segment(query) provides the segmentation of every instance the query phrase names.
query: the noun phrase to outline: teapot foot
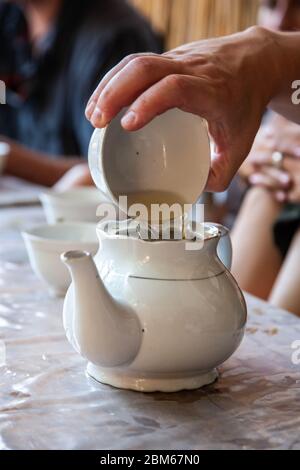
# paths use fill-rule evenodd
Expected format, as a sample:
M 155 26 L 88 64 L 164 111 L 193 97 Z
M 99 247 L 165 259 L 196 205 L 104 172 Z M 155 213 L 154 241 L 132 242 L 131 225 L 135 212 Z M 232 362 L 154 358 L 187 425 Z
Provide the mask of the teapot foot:
M 97 381 L 118 388 L 142 392 L 163 392 L 167 393 L 178 392 L 184 390 L 192 390 L 197 389 L 214 382 L 218 377 L 218 373 L 216 369 L 201 373 L 177 375 L 155 376 L 151 374 L 145 374 L 137 375 L 132 372 L 127 370 L 126 372 L 114 369 L 106 369 L 88 362 L 87 371 L 88 374 Z

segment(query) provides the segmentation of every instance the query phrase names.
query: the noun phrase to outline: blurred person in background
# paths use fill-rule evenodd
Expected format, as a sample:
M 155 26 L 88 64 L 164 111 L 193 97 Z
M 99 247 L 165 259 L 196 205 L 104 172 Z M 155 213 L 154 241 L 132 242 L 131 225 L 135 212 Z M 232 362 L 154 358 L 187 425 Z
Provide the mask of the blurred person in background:
M 300 316 L 300 147 L 300 126 L 270 111 L 265 117 L 264 122 L 257 136 L 250 154 L 240 170 L 240 175 L 251 188 L 247 192 L 233 230 L 233 272 L 242 289 Z M 259 15 L 259 24 L 267 28 L 282 31 L 300 31 L 300 0 L 262 0 Z
M 123 0 L 30 0 L 0 1 L 0 79 L 6 83 L 6 105 L 0 105 L 0 141 L 8 143 L 9 152 L 5 169 L 5 173 L 42 185 L 51 186 L 60 181 L 60 186 L 87 184 L 91 181 L 85 159 L 93 128 L 86 120 L 84 114 L 85 105 L 98 80 L 113 66 L 128 54 L 144 51 L 161 52 L 161 41 L 154 34 L 145 20 Z

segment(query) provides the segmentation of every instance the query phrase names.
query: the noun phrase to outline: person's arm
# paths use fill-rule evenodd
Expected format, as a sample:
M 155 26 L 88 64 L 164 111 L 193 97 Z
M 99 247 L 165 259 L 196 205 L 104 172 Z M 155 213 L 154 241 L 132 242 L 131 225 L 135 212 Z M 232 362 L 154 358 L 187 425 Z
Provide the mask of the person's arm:
M 122 121 L 123 128 L 130 131 L 139 129 L 156 116 L 171 108 L 178 108 L 204 117 L 208 122 L 210 133 L 215 142 L 215 150 L 212 156 L 212 164 L 207 189 L 215 191 L 224 191 L 250 150 L 259 127 L 265 108 L 269 105 L 300 120 L 300 108 L 291 103 L 292 82 L 300 76 L 300 34 L 290 34 L 274 33 L 259 27 L 253 27 L 241 33 L 226 37 L 192 43 L 161 55 L 144 54 L 127 57 L 104 77 L 88 103 L 86 115 L 95 127 L 104 127 L 124 106 L 130 106 Z
M 70 158 L 65 158 L 51 159 L 49 155 L 31 150 L 13 141 L 0 137 L 0 140 L 8 143 L 10 148 L 5 167 L 5 173 L 15 176 L 40 185 L 49 186 L 53 185 L 69 170 L 76 165 L 82 163 L 84 160 L 78 157 Z
M 275 92 L 269 105 L 273 110 L 290 120 L 296 123 L 300 124 L 300 105 L 293 104 L 292 97 L 296 90 L 291 87 L 295 81 L 300 81 L 300 33 L 273 33 L 273 35 L 275 42 L 276 57 L 275 57 L 277 64 L 274 64 L 277 69 L 277 73 L 280 77 L 278 87 L 274 90 Z

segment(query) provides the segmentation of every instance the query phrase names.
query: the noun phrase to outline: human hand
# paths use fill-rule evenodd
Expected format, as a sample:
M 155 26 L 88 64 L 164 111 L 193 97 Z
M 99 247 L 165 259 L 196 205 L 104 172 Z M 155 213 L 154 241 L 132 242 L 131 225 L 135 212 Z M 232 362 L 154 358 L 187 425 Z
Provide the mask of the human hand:
M 272 115 L 268 122 L 261 127 L 255 139 L 253 146 L 249 155 L 239 170 L 240 177 L 241 176 L 248 181 L 253 173 L 258 173 L 266 164 L 269 168 L 272 164 L 272 155 L 276 152 L 280 152 L 284 155 L 289 155 L 296 158 L 300 157 L 300 126 L 291 122 L 276 114 L 272 114 Z
M 277 115 L 273 115 L 267 125 L 263 126 L 257 135 L 252 149 L 249 156 L 240 169 L 240 174 L 253 185 L 262 186 L 273 192 L 276 199 L 280 202 L 290 201 L 293 202 L 300 202 L 299 193 L 300 187 L 300 126 L 289 121 Z M 273 164 L 272 157 L 275 152 L 280 152 L 284 157 L 281 167 Z
M 285 156 L 282 165 L 282 169 L 278 169 L 267 165 L 263 166 L 259 172 L 253 173 L 249 179 L 250 183 L 255 186 L 261 186 L 266 188 L 273 192 L 275 199 L 279 202 L 284 203 L 288 202 L 295 203 L 300 203 L 300 157 Z
M 277 48 L 273 33 L 258 27 L 254 27 L 244 32 L 223 38 L 197 42 L 183 46 L 162 55 L 144 54 L 129 56 L 122 61 L 105 76 L 92 96 L 86 110 L 86 115 L 95 127 L 105 127 L 123 107 L 130 106 L 122 120 L 123 127 L 130 132 L 142 127 L 158 115 L 171 108 L 177 108 L 201 116 L 207 120 L 210 134 L 216 145 L 212 156 L 211 169 L 206 190 L 222 191 L 227 187 L 230 181 L 249 152 L 258 129 L 265 109 L 278 87 L 278 65 L 273 55 Z
M 287 202 L 296 203 L 300 203 L 300 158 L 294 158 L 286 157 L 283 165 L 285 170 L 291 175 L 292 179 L 292 183 L 289 191 L 283 192 L 281 194 L 277 193 L 277 198 Z
M 65 191 L 72 188 L 80 186 L 87 186 L 94 185 L 91 176 L 89 169 L 87 164 L 78 164 L 72 168 L 55 184 L 54 188 L 59 191 Z

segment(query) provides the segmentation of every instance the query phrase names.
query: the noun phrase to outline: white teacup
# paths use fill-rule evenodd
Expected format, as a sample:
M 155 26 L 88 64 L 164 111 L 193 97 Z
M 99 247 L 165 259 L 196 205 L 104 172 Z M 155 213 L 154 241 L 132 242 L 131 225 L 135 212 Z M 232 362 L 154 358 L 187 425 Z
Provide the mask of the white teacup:
M 42 225 L 22 233 L 24 239 L 32 269 L 41 280 L 45 282 L 52 294 L 59 296 L 63 296 L 66 292 L 71 282 L 70 274 L 65 266 L 60 260 L 60 256 L 63 252 L 73 250 L 86 251 L 95 256 L 99 246 L 96 234 L 96 224 L 80 223 L 71 223 L 69 224 Z
M 151 202 L 151 198 L 170 204 L 170 200 L 185 204 L 194 204 L 204 189 L 208 176 L 210 164 L 210 144 L 206 124 L 200 117 L 177 109 L 173 109 L 157 117 L 142 129 L 135 132 L 126 132 L 121 125 L 121 121 L 124 111 L 117 116 L 105 129 L 96 129 L 92 137 L 89 148 L 89 167 L 96 186 L 115 204 L 131 217 L 123 202 L 119 201 L 119 196 L 125 195 L 132 201 L 136 195 L 136 202 L 141 202 L 145 193 L 150 192 L 145 197 L 147 203 Z
M 40 199 L 43 206 L 47 221 L 50 224 L 62 222 L 72 222 L 76 221 L 83 222 L 97 222 L 97 215 L 96 215 L 99 204 L 109 202 L 107 198 L 99 189 L 92 187 L 80 187 L 63 192 L 59 192 L 54 190 L 50 190 L 41 194 Z

